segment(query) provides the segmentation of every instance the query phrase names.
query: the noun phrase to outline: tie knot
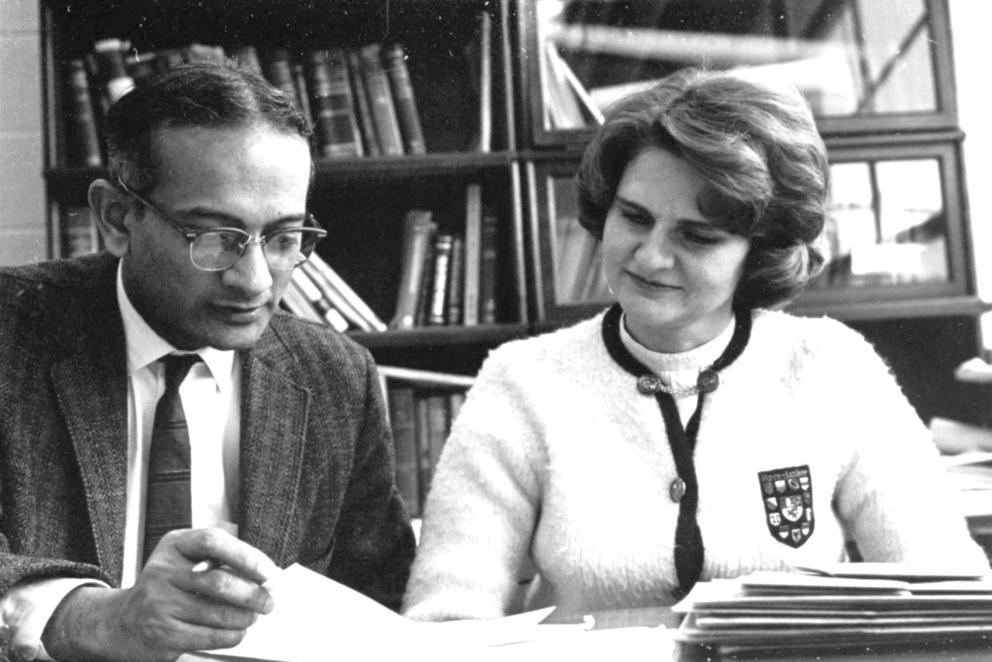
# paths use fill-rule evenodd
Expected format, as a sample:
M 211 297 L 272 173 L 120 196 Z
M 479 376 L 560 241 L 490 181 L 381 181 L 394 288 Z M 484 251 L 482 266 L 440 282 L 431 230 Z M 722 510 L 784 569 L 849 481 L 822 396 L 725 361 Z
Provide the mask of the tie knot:
M 169 354 L 161 359 L 165 366 L 165 384 L 166 390 L 176 390 L 185 378 L 192 366 L 201 361 L 199 355 L 195 354 Z

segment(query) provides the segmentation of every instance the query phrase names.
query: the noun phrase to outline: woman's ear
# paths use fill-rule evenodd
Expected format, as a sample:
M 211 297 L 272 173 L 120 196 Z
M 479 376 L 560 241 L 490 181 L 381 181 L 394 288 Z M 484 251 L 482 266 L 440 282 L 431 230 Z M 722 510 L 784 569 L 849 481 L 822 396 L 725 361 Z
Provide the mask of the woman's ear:
M 90 208 L 106 248 L 109 252 L 118 257 L 122 257 L 127 254 L 129 246 L 129 229 L 124 221 L 132 205 L 124 192 L 105 179 L 97 179 L 91 183 L 88 192 L 88 199 Z

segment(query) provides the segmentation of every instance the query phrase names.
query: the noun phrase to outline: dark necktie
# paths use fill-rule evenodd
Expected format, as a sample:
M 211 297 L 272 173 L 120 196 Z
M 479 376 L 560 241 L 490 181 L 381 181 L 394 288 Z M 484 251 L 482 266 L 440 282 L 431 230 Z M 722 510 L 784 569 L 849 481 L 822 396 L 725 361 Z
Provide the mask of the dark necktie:
M 190 462 L 190 445 L 186 419 L 179 393 L 179 387 L 194 364 L 201 360 L 198 355 L 170 355 L 161 359 L 165 365 L 165 390 L 157 405 L 149 453 L 145 514 L 145 528 L 143 554 L 144 563 L 164 534 L 172 530 L 191 527 Z

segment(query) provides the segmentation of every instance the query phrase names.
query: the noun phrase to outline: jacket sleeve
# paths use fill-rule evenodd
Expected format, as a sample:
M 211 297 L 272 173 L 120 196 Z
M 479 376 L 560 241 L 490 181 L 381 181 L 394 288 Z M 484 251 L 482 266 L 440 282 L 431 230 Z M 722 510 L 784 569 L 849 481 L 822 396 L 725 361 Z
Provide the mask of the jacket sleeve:
M 336 530 L 334 551 L 327 575 L 357 590 L 395 610 L 399 608 L 415 549 L 415 541 L 406 510 L 395 484 L 393 441 L 385 411 L 385 405 L 375 366 L 370 356 L 366 353 L 363 416 L 355 446 L 354 461 Z

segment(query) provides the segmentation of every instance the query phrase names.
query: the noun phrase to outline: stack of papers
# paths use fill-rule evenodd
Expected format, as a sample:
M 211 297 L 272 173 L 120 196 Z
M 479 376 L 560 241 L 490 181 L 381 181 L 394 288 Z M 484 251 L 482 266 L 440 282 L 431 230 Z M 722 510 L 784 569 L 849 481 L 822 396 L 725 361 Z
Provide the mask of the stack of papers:
M 670 660 L 674 644 L 671 631 L 662 626 L 592 630 L 596 620 L 589 617 L 578 623 L 543 624 L 553 607 L 489 620 L 465 620 L 434 623 L 411 621 L 348 587 L 298 565 L 292 565 L 266 584 L 275 601 L 275 609 L 251 626 L 242 642 L 235 647 L 182 655 L 177 662 L 326 662 L 330 660 L 401 660 L 408 662 L 546 662 L 550 659 L 576 659 L 586 655 L 604 659 L 620 654 L 621 659 L 633 659 L 636 652 L 648 650 Z
M 992 577 L 957 572 L 947 569 L 888 563 L 839 563 L 822 566 L 796 568 L 790 572 L 757 572 L 737 578 L 701 582 L 673 609 L 687 615 L 676 635 L 678 641 L 711 645 L 724 649 L 835 648 L 853 646 L 911 645 L 915 642 L 962 643 L 985 639 L 992 642 Z

